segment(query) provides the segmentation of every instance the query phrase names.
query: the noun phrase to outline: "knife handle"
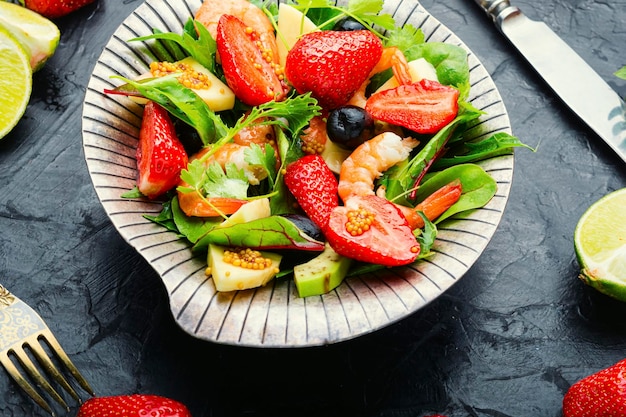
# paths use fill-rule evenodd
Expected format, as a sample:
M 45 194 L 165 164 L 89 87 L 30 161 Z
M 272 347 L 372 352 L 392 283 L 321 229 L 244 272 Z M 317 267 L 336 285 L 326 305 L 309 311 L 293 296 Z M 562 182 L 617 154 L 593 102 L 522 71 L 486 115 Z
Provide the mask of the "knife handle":
M 483 8 L 486 13 L 489 15 L 499 28 L 501 28 L 502 22 L 508 17 L 512 15 L 521 13 L 520 9 L 510 4 L 509 0 L 475 0 L 476 3 Z

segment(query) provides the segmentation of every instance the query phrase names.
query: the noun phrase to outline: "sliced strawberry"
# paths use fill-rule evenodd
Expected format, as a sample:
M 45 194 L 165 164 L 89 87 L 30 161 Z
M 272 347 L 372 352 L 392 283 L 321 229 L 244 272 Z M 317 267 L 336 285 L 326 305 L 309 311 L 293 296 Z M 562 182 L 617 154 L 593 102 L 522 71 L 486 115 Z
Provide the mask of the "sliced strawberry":
M 167 398 L 155 395 L 149 395 L 136 394 L 132 395 L 126 395 L 91 398 L 84 402 L 79 409 L 77 417 L 111 417 L 118 416 L 133 417 L 148 416 L 171 417 L 191 417 L 191 414 L 185 405 L 177 401 Z
M 273 61 L 271 54 L 265 53 L 261 50 L 260 43 L 256 43 L 257 33 L 251 30 L 237 17 L 230 15 L 222 15 L 219 19 L 216 42 L 224 73 L 227 83 L 241 101 L 248 105 L 255 106 L 274 100 L 282 100 L 286 95 L 287 88 L 279 76 L 281 71 L 278 63 Z
M 403 265 L 413 262 L 419 253 L 420 247 L 405 217 L 394 204 L 383 198 L 374 195 L 350 197 L 344 206 L 338 206 L 332 211 L 325 233 L 327 239 L 332 248 L 339 254 L 356 260 L 388 266 L 396 266 Z
M 401 126 L 422 134 L 428 134 L 435 133 L 453 120 L 458 112 L 458 103 L 459 91 L 452 87 L 443 85 L 435 81 L 424 79 L 419 82 L 386 90 L 373 94 L 367 101 L 365 109 L 374 118 L 381 121 Z
M 320 155 L 315 154 L 313 155 L 308 155 L 296 161 L 287 167 L 284 177 L 285 184 L 296 199 L 298 203 L 310 219 L 316 223 L 323 231 L 326 227 L 331 211 L 338 205 L 337 182 L 336 178 L 324 160 Z
M 25 0 L 23 3 L 25 7 L 40 14 L 45 17 L 52 19 L 58 18 L 64 16 L 93 2 L 95 0 Z
M 149 198 L 155 198 L 170 190 L 178 183 L 181 170 L 186 167 L 188 160 L 186 151 L 177 136 L 171 119 L 167 111 L 156 103 L 150 101 L 145 105 L 136 156 L 138 169 L 137 186 L 140 192 Z
M 313 97 L 317 98 L 321 106 L 328 110 L 344 105 L 368 77 L 372 69 L 380 59 L 382 52 L 382 43 L 373 33 L 367 30 L 357 30 L 355 31 L 317 31 L 302 36 L 288 53 L 285 68 L 285 72 L 288 80 L 300 94 L 311 92 Z

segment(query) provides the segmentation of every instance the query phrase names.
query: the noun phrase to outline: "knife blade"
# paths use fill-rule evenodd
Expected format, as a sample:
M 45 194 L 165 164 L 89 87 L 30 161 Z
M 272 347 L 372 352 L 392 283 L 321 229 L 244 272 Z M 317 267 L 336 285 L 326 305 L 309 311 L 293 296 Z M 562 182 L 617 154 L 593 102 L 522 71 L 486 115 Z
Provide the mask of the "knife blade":
M 508 0 L 475 0 L 493 20 L 496 26 L 526 59 L 551 88 L 573 112 L 577 115 L 626 162 L 626 105 L 620 97 L 601 77 L 593 68 L 543 22 L 533 20 L 524 15 L 518 7 L 512 6 Z

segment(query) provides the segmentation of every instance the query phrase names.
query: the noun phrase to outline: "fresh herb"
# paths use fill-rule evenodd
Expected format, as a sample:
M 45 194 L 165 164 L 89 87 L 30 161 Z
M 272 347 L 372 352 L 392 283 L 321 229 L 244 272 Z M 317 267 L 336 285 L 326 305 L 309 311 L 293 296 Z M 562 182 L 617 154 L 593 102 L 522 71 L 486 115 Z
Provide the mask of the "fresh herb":
M 196 59 L 199 63 L 212 72 L 215 72 L 215 54 L 217 50 L 216 42 L 203 24 L 190 18 L 185 25 L 182 35 L 168 32 L 162 32 L 153 28 L 153 34 L 130 39 L 129 41 L 159 40 L 166 43 L 173 43 L 178 45 L 190 56 Z M 177 54 L 171 60 L 178 60 L 184 58 Z

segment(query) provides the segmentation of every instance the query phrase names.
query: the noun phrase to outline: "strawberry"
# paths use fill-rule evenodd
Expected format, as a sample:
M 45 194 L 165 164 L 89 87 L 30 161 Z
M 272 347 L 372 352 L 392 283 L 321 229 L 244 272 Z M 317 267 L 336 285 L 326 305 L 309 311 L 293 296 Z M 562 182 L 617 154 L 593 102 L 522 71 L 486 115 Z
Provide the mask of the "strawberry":
M 140 192 L 147 197 L 153 199 L 172 189 L 178 183 L 181 170 L 186 167 L 188 159 L 185 149 L 177 136 L 171 119 L 167 111 L 156 103 L 150 101 L 145 105 L 136 156 L 138 169 L 138 177 L 137 186 Z
M 380 59 L 382 52 L 382 43 L 373 33 L 367 30 L 357 30 L 355 31 L 316 31 L 302 36 L 288 53 L 285 68 L 286 77 L 300 95 L 309 92 L 319 101 L 321 106 L 328 110 L 344 105 L 367 79 L 371 71 Z
M 459 91 L 453 87 L 441 85 L 439 82 L 423 79 L 419 82 L 381 91 L 370 96 L 366 103 L 365 109 L 374 119 L 401 126 L 421 134 L 427 134 L 436 133 L 455 118 L 458 112 L 458 103 Z
M 216 43 L 226 81 L 229 86 L 241 101 L 251 106 L 259 105 L 273 100 L 280 101 L 285 97 L 287 88 L 279 76 L 278 64 L 273 59 L 273 54 L 262 51 L 258 40 L 259 34 L 253 31 L 237 17 L 225 14 L 220 17 L 217 28 Z
M 25 0 L 23 3 L 25 7 L 40 14 L 45 17 L 52 19 L 58 18 L 64 16 L 93 2 L 95 0 Z
M 324 231 L 329 244 L 338 254 L 360 261 L 389 266 L 396 266 L 408 264 L 415 260 L 420 251 L 420 247 L 406 219 L 396 205 L 385 199 L 374 195 L 354 196 L 347 199 L 344 206 L 338 206 L 331 212 L 327 227 Z
M 584 378 L 572 385 L 564 397 L 563 402 L 563 417 L 621 417 L 626 416 L 626 358 L 605 369 Z
M 322 157 L 317 154 L 305 156 L 294 162 L 287 167 L 284 177 L 285 184 L 289 190 L 294 196 L 301 207 L 309 218 L 319 226 L 323 231 L 326 226 L 331 212 L 338 204 L 338 197 L 337 190 L 338 184 L 336 178 Z
M 151 416 L 166 417 L 192 417 L 186 406 L 181 403 L 171 399 L 154 395 L 133 394 L 135 395 L 126 395 L 91 398 L 84 402 L 79 409 L 77 417 L 114 417 L 118 416 L 131 417 Z

